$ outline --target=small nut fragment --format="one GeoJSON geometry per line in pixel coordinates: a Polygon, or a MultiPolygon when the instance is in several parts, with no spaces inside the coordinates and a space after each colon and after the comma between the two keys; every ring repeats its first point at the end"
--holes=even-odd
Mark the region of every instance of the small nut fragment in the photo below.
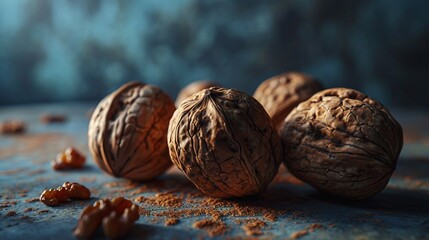
{"type": "Polygon", "coordinates": [[[131,201],[121,197],[117,197],[111,200],[107,199],[98,200],[92,205],[86,207],[81,214],[73,234],[77,237],[84,238],[88,238],[92,236],[100,225],[103,224],[103,231],[106,236],[110,238],[118,238],[125,235],[139,218],[139,207],[131,202],[131,201]]]}
{"type": "Polygon", "coordinates": [[[253,95],[253,97],[259,101],[273,120],[274,126],[278,129],[288,114],[301,102],[306,100],[314,94],[322,89],[322,85],[311,77],[302,73],[294,72],[288,72],[269,78],[260,84],[253,95]]]}
{"type": "Polygon", "coordinates": [[[24,122],[20,120],[8,120],[0,123],[0,133],[5,134],[19,134],[24,132],[26,128],[26,126],[24,122]]]}
{"type": "Polygon", "coordinates": [[[115,176],[138,181],[149,180],[161,174],[171,166],[171,161],[168,155],[167,136],[168,123],[175,109],[174,104],[169,96],[157,87],[136,82],[131,82],[123,86],[102,100],[94,111],[89,124],[88,138],[89,148],[94,159],[99,167],[104,171],[115,176]]]}
{"type": "Polygon", "coordinates": [[[261,193],[276,175],[281,159],[281,145],[278,134],[274,128],[271,120],[261,105],[253,98],[242,92],[236,90],[213,87],[199,92],[183,102],[173,115],[169,125],[168,140],[171,159],[176,165],[201,191],[210,196],[224,198],[246,196],[261,193]]]}
{"type": "Polygon", "coordinates": [[[383,190],[395,169],[398,157],[402,148],[403,140],[402,128],[385,107],[375,100],[355,90],[343,88],[334,88],[319,92],[306,101],[298,105],[288,116],[280,129],[280,133],[283,144],[284,162],[291,173],[301,180],[306,182],[322,192],[348,199],[365,199],[383,190]]]}
{"type": "Polygon", "coordinates": [[[209,80],[199,80],[201,81],[197,81],[193,82],[186,86],[179,92],[175,103],[176,107],[180,107],[178,106],[186,99],[196,93],[202,90],[212,87],[219,86],[219,85],[209,80]]]}
{"type": "Polygon", "coordinates": [[[40,120],[41,122],[46,124],[55,123],[61,123],[66,121],[66,116],[57,114],[43,114],[40,118],[40,120]]]}
{"type": "Polygon", "coordinates": [[[83,167],[85,163],[85,156],[84,156],[78,151],[74,148],[73,147],[69,147],[63,152],[58,154],[56,158],[56,160],[52,161],[51,164],[52,168],[56,170],[77,169],[83,168],[83,167]]]}
{"type": "Polygon", "coordinates": [[[73,183],[65,182],[62,186],[57,188],[58,189],[51,189],[43,191],[43,192],[40,197],[40,201],[49,206],[55,206],[61,203],[65,202],[69,199],[80,199],[85,200],[90,198],[90,191],[84,186],[77,183],[73,183]]]}

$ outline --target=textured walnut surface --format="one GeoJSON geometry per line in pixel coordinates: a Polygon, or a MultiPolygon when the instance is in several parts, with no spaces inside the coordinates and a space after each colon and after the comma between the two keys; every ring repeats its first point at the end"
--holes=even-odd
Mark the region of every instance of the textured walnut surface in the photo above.
{"type": "Polygon", "coordinates": [[[168,138],[171,159],[199,189],[208,195],[216,197],[235,197],[256,194],[262,192],[271,181],[277,172],[281,159],[281,143],[269,117],[263,108],[256,100],[244,93],[234,90],[213,87],[202,91],[183,102],[174,114],[170,122],[168,138]]]}
{"type": "Polygon", "coordinates": [[[200,80],[202,81],[197,81],[193,82],[186,86],[179,92],[175,103],[176,107],[178,107],[185,99],[202,90],[212,87],[218,86],[219,85],[209,80],[200,80]]]}
{"type": "Polygon", "coordinates": [[[284,161],[289,170],[300,179],[311,184],[316,188],[327,193],[353,199],[363,199],[380,191],[384,188],[393,172],[403,144],[402,128],[383,105],[358,91],[342,88],[323,90],[301,104],[289,114],[280,130],[284,153],[284,161]]]}
{"type": "Polygon", "coordinates": [[[279,128],[286,117],[299,103],[308,99],[314,94],[322,89],[321,84],[307,75],[295,72],[288,72],[270,78],[261,83],[253,95],[262,105],[273,120],[275,127],[279,128]]]}
{"type": "Polygon", "coordinates": [[[90,121],[88,136],[90,150],[98,165],[105,171],[116,176],[128,178],[134,180],[145,180],[150,179],[164,172],[171,164],[168,154],[167,139],[166,141],[167,133],[168,123],[175,109],[174,104],[168,95],[163,92],[157,87],[136,82],[132,82],[125,85],[101,101],[95,110],[90,121]]]}

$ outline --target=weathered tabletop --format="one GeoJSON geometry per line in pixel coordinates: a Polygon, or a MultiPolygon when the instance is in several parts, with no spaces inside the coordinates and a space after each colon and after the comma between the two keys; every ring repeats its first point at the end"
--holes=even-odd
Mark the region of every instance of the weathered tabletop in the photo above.
{"type": "MultiPolygon", "coordinates": [[[[7,119],[23,119],[27,124],[27,131],[20,135],[0,135],[0,239],[73,239],[72,233],[80,213],[84,207],[100,198],[122,196],[135,200],[141,207],[142,216],[127,236],[128,238],[173,239],[208,238],[212,235],[218,238],[241,238],[254,237],[267,239],[286,239],[290,238],[315,239],[429,239],[429,113],[392,111],[404,128],[405,143],[396,172],[383,192],[365,201],[342,201],[325,196],[294,178],[282,167],[267,192],[260,196],[226,201],[219,201],[205,197],[195,189],[177,169],[173,168],[156,180],[144,183],[134,183],[124,179],[115,178],[105,174],[95,165],[88,152],[87,139],[88,112],[94,105],[84,104],[71,105],[43,105],[0,108],[0,121],[7,119]],[[92,191],[92,198],[88,201],[72,201],[57,207],[49,207],[36,200],[44,189],[56,187],[66,181],[73,181],[86,185],[92,191]],[[51,169],[50,162],[57,154],[69,146],[74,146],[87,155],[87,166],[82,170],[59,172],[51,169]],[[39,119],[43,113],[65,114],[68,120],[64,123],[42,124],[39,119]],[[221,228],[211,227],[200,229],[193,227],[194,223],[204,219],[214,219],[223,224],[221,228]],[[245,229],[251,228],[248,223],[259,223],[259,230],[252,233],[261,235],[248,236],[245,229]],[[179,219],[178,224],[166,226],[166,219],[179,219]]],[[[100,230],[95,237],[104,237],[100,230]]]]}

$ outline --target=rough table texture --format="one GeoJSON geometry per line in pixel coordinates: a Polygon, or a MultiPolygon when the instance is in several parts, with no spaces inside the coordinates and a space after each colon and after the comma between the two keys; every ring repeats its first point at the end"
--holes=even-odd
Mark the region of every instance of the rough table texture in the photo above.
{"type": "MultiPolygon", "coordinates": [[[[100,198],[119,196],[123,196],[133,200],[140,206],[141,217],[127,236],[128,238],[173,239],[206,238],[213,236],[218,238],[233,237],[241,238],[254,237],[269,239],[286,239],[290,238],[309,239],[429,239],[429,136],[429,113],[392,111],[404,128],[405,144],[399,160],[397,169],[387,187],[383,192],[365,201],[341,201],[323,195],[293,177],[282,167],[278,175],[265,193],[256,197],[225,201],[205,197],[174,167],[156,180],[143,183],[137,183],[105,175],[97,167],[89,155],[87,143],[88,110],[95,105],[83,104],[73,105],[49,105],[25,106],[0,109],[0,121],[8,119],[23,119],[27,124],[27,132],[19,135],[0,135],[0,239],[73,239],[72,233],[80,213],[84,207],[100,198]],[[88,187],[93,194],[89,201],[74,201],[55,207],[48,207],[37,200],[43,190],[61,185],[66,181],[78,182],[88,187]],[[57,172],[51,169],[50,163],[58,153],[69,146],[75,146],[87,156],[87,166],[82,170],[57,172]],[[43,124],[39,118],[45,113],[66,114],[67,121],[62,123],[43,124]]],[[[98,232],[96,237],[103,238],[102,232],[98,232]]]]}

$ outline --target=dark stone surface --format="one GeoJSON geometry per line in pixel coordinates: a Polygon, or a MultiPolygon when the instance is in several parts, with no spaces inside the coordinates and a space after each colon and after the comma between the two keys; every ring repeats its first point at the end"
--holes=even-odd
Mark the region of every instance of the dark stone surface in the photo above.
{"type": "MultiPolygon", "coordinates": [[[[12,108],[0,108],[0,121],[13,118],[26,120],[28,131],[22,135],[0,135],[0,207],[0,218],[0,239],[73,239],[72,233],[80,213],[84,207],[100,198],[122,196],[132,199],[140,196],[151,197],[158,193],[188,194],[198,192],[182,174],[173,168],[156,180],[144,183],[133,183],[123,179],[114,178],[101,172],[88,154],[87,141],[88,110],[94,105],[85,104],[43,105],[12,108]],[[77,181],[87,186],[92,191],[92,198],[88,201],[73,201],[57,207],[48,207],[37,201],[29,203],[24,200],[37,198],[44,189],[61,185],[65,181],[77,181]],[[72,144],[87,155],[87,165],[83,170],[63,172],[52,171],[50,161],[55,158],[56,154],[72,144]],[[41,123],[38,118],[45,113],[65,114],[68,120],[64,123],[46,124],[41,123]],[[6,216],[9,211],[16,211],[16,216],[6,216]],[[27,212],[23,210],[30,207],[38,209],[27,212]]],[[[264,220],[267,225],[263,230],[262,238],[284,239],[314,223],[323,225],[325,229],[318,229],[305,235],[301,239],[427,239],[429,231],[429,129],[426,123],[429,118],[428,113],[392,111],[404,128],[405,144],[396,171],[385,190],[379,194],[365,201],[343,201],[323,195],[293,178],[286,170],[282,169],[265,194],[256,197],[234,200],[230,200],[241,206],[257,206],[261,212],[249,217],[264,220]],[[262,216],[262,210],[276,209],[284,211],[274,221],[269,221],[262,216]]],[[[126,238],[131,239],[182,239],[209,238],[206,232],[192,228],[194,222],[210,216],[182,216],[178,225],[165,227],[163,217],[142,216],[126,238]]],[[[226,215],[221,217],[228,227],[227,233],[217,238],[232,237],[246,237],[241,224],[236,222],[247,218],[243,216],[226,215]]],[[[174,209],[143,203],[137,203],[153,213],[160,213],[174,209]]],[[[184,200],[181,209],[199,209],[205,206],[192,204],[184,200]]],[[[102,238],[102,233],[98,232],[95,237],[102,238]]]]}
{"type": "Polygon", "coordinates": [[[243,3],[227,1],[195,0],[169,1],[132,1],[2,0],[0,6],[0,105],[35,102],[99,100],[125,82],[133,80],[139,80],[160,86],[174,97],[181,88],[190,82],[201,79],[212,79],[227,87],[236,88],[252,94],[259,83],[268,77],[290,70],[305,71],[319,79],[328,87],[344,86],[362,91],[389,106],[402,106],[429,107],[426,92],[428,88],[429,44],[429,2],[420,0],[403,1],[399,0],[330,0],[326,1],[306,0],[297,1],[289,0],[260,1],[250,0],[243,3]]]}

